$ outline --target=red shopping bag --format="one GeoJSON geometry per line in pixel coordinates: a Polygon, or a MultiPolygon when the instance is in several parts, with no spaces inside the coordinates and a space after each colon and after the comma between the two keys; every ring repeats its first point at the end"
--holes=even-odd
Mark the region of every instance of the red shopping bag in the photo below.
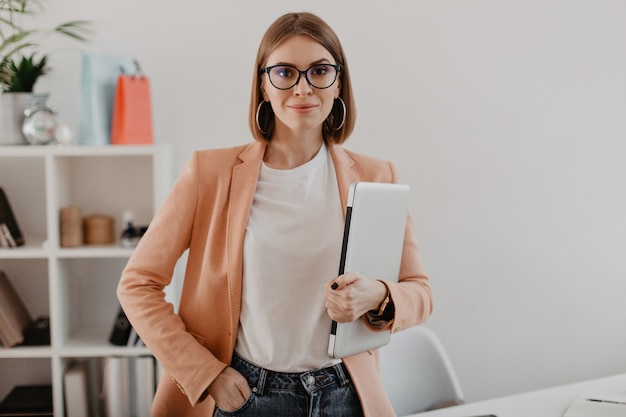
{"type": "Polygon", "coordinates": [[[112,117],[111,136],[111,144],[153,144],[152,116],[150,86],[149,79],[144,75],[137,75],[121,74],[118,76],[112,117]]]}

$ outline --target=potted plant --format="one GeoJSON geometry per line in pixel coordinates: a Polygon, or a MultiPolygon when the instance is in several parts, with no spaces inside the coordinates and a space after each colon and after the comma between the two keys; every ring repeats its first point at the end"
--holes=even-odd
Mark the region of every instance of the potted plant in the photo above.
{"type": "Polygon", "coordinates": [[[32,92],[35,84],[39,77],[48,73],[50,69],[47,65],[47,57],[45,54],[41,59],[37,60],[35,57],[35,52],[28,57],[23,56],[9,62],[8,78],[4,87],[4,92],[32,92]]]}
{"type": "Polygon", "coordinates": [[[80,41],[86,41],[88,32],[88,21],[72,21],[64,23],[50,29],[27,29],[21,25],[21,21],[24,17],[28,18],[44,12],[44,8],[39,0],[0,0],[0,91],[0,144],[20,144],[25,143],[21,130],[25,110],[34,107],[45,107],[48,94],[34,94],[33,89],[39,77],[49,73],[50,69],[46,55],[37,56],[36,52],[32,52],[39,46],[38,35],[49,33],[56,33],[80,41]],[[25,55],[26,51],[31,51],[30,55],[25,55]]]}

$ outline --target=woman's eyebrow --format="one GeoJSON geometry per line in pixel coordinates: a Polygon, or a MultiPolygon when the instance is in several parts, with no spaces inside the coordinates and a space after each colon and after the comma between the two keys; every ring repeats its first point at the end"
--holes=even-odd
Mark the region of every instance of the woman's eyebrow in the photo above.
{"type": "Polygon", "coordinates": [[[330,60],[326,58],[322,58],[312,63],[311,65],[314,65],[326,63],[330,64],[331,61],[330,60]]]}
{"type": "MultiPolygon", "coordinates": [[[[308,67],[321,64],[326,64],[324,63],[330,64],[330,60],[327,58],[322,58],[318,60],[313,62],[308,67]]],[[[271,66],[281,65],[290,66],[295,68],[299,68],[294,64],[289,62],[286,62],[282,61],[284,62],[279,62],[272,65],[271,66]]]]}

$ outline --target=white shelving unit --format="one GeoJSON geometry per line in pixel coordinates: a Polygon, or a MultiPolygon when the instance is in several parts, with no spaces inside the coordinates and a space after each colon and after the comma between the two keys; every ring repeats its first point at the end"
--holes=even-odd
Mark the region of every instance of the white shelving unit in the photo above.
{"type": "Polygon", "coordinates": [[[75,248],[60,247],[59,224],[59,210],[70,205],[81,207],[82,215],[102,214],[114,217],[116,233],[121,233],[123,211],[132,210],[136,225],[148,225],[171,187],[171,164],[170,151],[167,145],[133,146],[16,146],[0,147],[0,185],[7,195],[27,244],[17,248],[0,248],[0,269],[5,271],[33,317],[49,316],[51,324],[51,346],[0,348],[0,398],[4,397],[14,385],[51,384],[53,388],[54,416],[61,417],[65,415],[63,396],[63,372],[71,360],[79,358],[101,358],[109,356],[136,356],[150,354],[146,347],[117,347],[107,342],[119,307],[115,291],[122,270],[133,250],[116,243],[106,246],[85,245],[75,248]]]}

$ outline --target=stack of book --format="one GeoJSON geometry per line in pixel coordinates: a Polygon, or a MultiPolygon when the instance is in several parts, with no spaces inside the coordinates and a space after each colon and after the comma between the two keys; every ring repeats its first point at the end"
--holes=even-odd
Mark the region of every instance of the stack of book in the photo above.
{"type": "Polygon", "coordinates": [[[24,238],[19,228],[6,195],[2,188],[0,186],[0,248],[12,248],[24,245],[24,238]]]}

